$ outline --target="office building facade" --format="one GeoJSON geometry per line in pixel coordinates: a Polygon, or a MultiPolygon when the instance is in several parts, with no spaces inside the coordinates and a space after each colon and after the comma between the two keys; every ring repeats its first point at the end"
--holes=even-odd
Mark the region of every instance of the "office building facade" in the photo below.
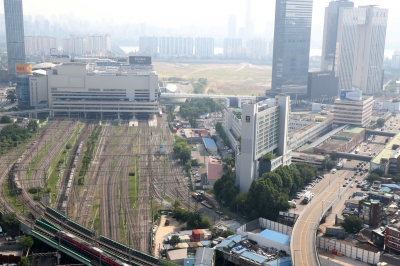
{"type": "Polygon", "coordinates": [[[159,54],[162,55],[193,55],[193,38],[191,37],[160,37],[159,40],[159,54]]]}
{"type": "Polygon", "coordinates": [[[23,11],[22,0],[4,0],[5,25],[6,31],[7,50],[8,62],[8,72],[10,80],[15,80],[16,74],[15,65],[21,63],[25,63],[26,58],[25,57],[24,32],[23,15],[23,11]]]}
{"type": "Polygon", "coordinates": [[[371,122],[372,112],[372,107],[374,102],[373,97],[366,96],[362,96],[360,100],[336,99],[334,103],[334,119],[333,123],[336,124],[343,125],[347,124],[355,126],[365,127],[369,126],[371,122]]]}
{"type": "Polygon", "coordinates": [[[268,171],[272,171],[281,165],[289,165],[291,162],[291,150],[287,148],[288,140],[289,114],[290,112],[290,97],[285,95],[279,95],[275,98],[271,98],[257,103],[252,102],[240,104],[241,108],[230,108],[226,107],[223,112],[224,116],[223,128],[226,133],[236,154],[236,183],[239,187],[241,192],[247,191],[250,187],[252,182],[260,177],[263,173],[262,164],[261,160],[262,156],[270,152],[276,155],[276,159],[269,162],[270,163],[268,171]]]}
{"type": "Polygon", "coordinates": [[[307,86],[309,59],[313,1],[311,0],[276,0],[273,60],[272,71],[272,79],[271,90],[274,92],[306,92],[307,86]]]}
{"type": "Polygon", "coordinates": [[[337,97],[339,92],[338,89],[338,79],[335,75],[335,71],[320,71],[316,72],[309,72],[307,91],[307,98],[311,100],[326,100],[333,99],[337,97]]]}
{"type": "Polygon", "coordinates": [[[321,71],[334,71],[335,61],[337,60],[336,55],[337,34],[338,30],[339,10],[343,7],[354,7],[354,3],[350,1],[346,0],[338,0],[330,2],[328,7],[326,7],[325,12],[324,30],[322,51],[321,64],[321,71]]]}
{"type": "Polygon", "coordinates": [[[44,55],[51,55],[51,50],[54,49],[58,50],[58,42],[56,37],[48,36],[25,36],[25,51],[26,55],[30,55],[31,56],[35,55],[39,56],[44,55]]]}
{"type": "Polygon", "coordinates": [[[35,104],[34,107],[44,107],[51,108],[54,115],[79,117],[95,116],[101,119],[105,117],[122,118],[130,118],[136,115],[145,114],[155,114],[159,113],[159,106],[158,95],[159,91],[158,76],[151,64],[151,58],[142,56],[130,56],[128,64],[117,67],[113,66],[109,67],[103,66],[99,66],[95,63],[84,63],[74,62],[57,64],[47,71],[37,72],[41,75],[33,75],[30,77],[31,89],[31,94],[36,95],[31,99],[31,104],[35,104]],[[47,102],[47,106],[43,106],[40,102],[45,103],[47,102]],[[47,93],[47,99],[43,97],[47,93]]]}
{"type": "Polygon", "coordinates": [[[214,38],[198,37],[196,38],[195,39],[195,55],[202,56],[214,56],[214,38]]]}
{"type": "MultiPolygon", "coordinates": [[[[337,25],[336,42],[334,58],[332,60],[331,48],[328,49],[328,35],[333,34],[326,25],[324,36],[324,49],[322,57],[323,62],[322,66],[334,70],[339,79],[339,90],[347,90],[353,87],[361,90],[365,93],[370,94],[378,93],[382,90],[383,64],[388,13],[388,9],[382,9],[375,6],[362,6],[358,7],[339,7],[337,25]]],[[[331,40],[336,38],[330,36],[331,40]]]]}
{"type": "Polygon", "coordinates": [[[152,36],[140,36],[139,39],[139,52],[142,54],[148,54],[153,55],[158,54],[158,37],[152,36]]]}

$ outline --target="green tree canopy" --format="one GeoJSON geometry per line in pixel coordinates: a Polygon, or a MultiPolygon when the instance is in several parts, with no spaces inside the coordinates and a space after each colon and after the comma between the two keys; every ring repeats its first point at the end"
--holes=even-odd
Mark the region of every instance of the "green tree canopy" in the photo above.
{"type": "Polygon", "coordinates": [[[177,235],[173,235],[170,240],[169,243],[171,246],[175,247],[180,241],[179,236],[177,235]]]}
{"type": "Polygon", "coordinates": [[[207,113],[219,111],[222,109],[222,106],[218,103],[212,99],[208,98],[195,98],[197,99],[186,100],[186,102],[181,105],[179,112],[180,116],[184,118],[199,118],[199,116],[207,113]]]}
{"type": "Polygon", "coordinates": [[[38,129],[38,124],[36,120],[30,120],[28,124],[28,130],[32,132],[36,133],[38,129]]]}
{"type": "Polygon", "coordinates": [[[15,227],[19,225],[19,221],[16,214],[14,213],[7,213],[4,218],[4,222],[7,228],[10,228],[15,227]]]}
{"type": "Polygon", "coordinates": [[[19,261],[18,266],[30,266],[31,264],[30,260],[29,259],[29,258],[24,256],[23,258],[22,256],[20,263],[19,261]]]}
{"type": "Polygon", "coordinates": [[[28,236],[25,236],[21,237],[19,241],[19,245],[21,245],[25,251],[26,251],[33,246],[34,242],[32,238],[33,237],[28,236]]]}
{"type": "Polygon", "coordinates": [[[0,120],[0,123],[3,124],[7,124],[12,122],[11,118],[7,116],[2,116],[0,120]]]}
{"type": "Polygon", "coordinates": [[[381,118],[379,118],[376,123],[378,127],[380,127],[384,126],[384,125],[386,121],[385,119],[381,118]]]}
{"type": "Polygon", "coordinates": [[[372,182],[380,180],[380,176],[378,174],[374,173],[370,173],[366,179],[368,182],[372,182]]]}
{"type": "Polygon", "coordinates": [[[322,162],[322,168],[325,169],[330,170],[334,167],[334,163],[331,158],[330,156],[326,156],[322,162]]]}
{"type": "Polygon", "coordinates": [[[9,90],[7,93],[7,100],[11,101],[9,102],[11,103],[15,103],[17,99],[16,94],[15,96],[15,91],[13,90],[9,90]]]}
{"type": "Polygon", "coordinates": [[[349,233],[358,233],[363,227],[363,222],[360,218],[353,215],[350,215],[345,218],[343,223],[341,224],[344,229],[349,233]]]}

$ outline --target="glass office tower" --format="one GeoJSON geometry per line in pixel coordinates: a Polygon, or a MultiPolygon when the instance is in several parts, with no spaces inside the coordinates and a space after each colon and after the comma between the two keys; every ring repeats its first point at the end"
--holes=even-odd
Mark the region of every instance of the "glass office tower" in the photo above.
{"type": "Polygon", "coordinates": [[[21,63],[25,63],[25,53],[24,36],[23,13],[22,0],[4,0],[5,23],[6,29],[7,48],[8,62],[8,67],[9,79],[15,81],[15,64],[21,63]]]}
{"type": "Polygon", "coordinates": [[[271,88],[272,92],[293,92],[306,93],[307,89],[310,46],[313,1],[314,0],[276,0],[275,24],[274,37],[273,67],[272,72],[272,81],[271,88]]]}

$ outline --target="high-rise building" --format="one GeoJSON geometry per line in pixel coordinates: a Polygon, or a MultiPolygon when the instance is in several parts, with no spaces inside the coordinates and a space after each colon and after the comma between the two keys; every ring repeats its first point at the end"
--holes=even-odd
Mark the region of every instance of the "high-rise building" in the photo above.
{"type": "Polygon", "coordinates": [[[246,0],[246,16],[245,27],[245,31],[246,37],[245,35],[245,40],[249,40],[253,38],[254,36],[254,24],[252,19],[251,18],[251,0],[246,0]]]}
{"type": "Polygon", "coordinates": [[[214,54],[214,40],[213,38],[209,38],[203,37],[204,38],[198,37],[196,38],[195,39],[195,55],[204,56],[213,56],[214,54]]]}
{"type": "Polygon", "coordinates": [[[253,57],[266,57],[268,48],[267,49],[268,44],[265,40],[261,39],[253,38],[255,39],[248,40],[247,43],[247,49],[250,50],[252,58],[253,57]]]}
{"type": "Polygon", "coordinates": [[[103,56],[107,55],[107,52],[111,50],[111,38],[109,34],[94,34],[96,35],[78,36],[74,35],[70,35],[69,38],[64,38],[62,42],[63,52],[64,54],[73,55],[92,55],[103,56]]]}
{"type": "Polygon", "coordinates": [[[50,55],[52,49],[58,49],[58,44],[57,39],[56,37],[46,36],[25,36],[25,49],[26,55],[50,55]]]}
{"type": "Polygon", "coordinates": [[[312,16],[313,0],[276,0],[273,58],[272,75],[272,81],[271,90],[274,92],[306,92],[307,86],[309,59],[311,31],[312,16]]]}
{"type": "MultiPolygon", "coordinates": [[[[328,69],[335,71],[339,79],[339,90],[348,90],[353,87],[358,88],[365,93],[370,94],[376,93],[382,90],[383,63],[388,13],[388,9],[382,9],[375,6],[361,6],[359,7],[338,7],[338,14],[336,36],[332,36],[335,26],[328,27],[329,21],[329,12],[327,12],[328,18],[325,19],[324,47],[322,57],[322,67],[328,69]],[[332,39],[336,41],[334,55],[332,53],[332,39]]],[[[334,23],[335,19],[329,22],[334,23]]]]}
{"type": "Polygon", "coordinates": [[[5,23],[6,29],[7,48],[8,62],[8,72],[10,80],[14,80],[16,71],[15,70],[15,65],[19,63],[25,63],[25,54],[24,35],[23,12],[22,0],[4,0],[5,23]]]}
{"type": "Polygon", "coordinates": [[[394,69],[400,69],[400,51],[395,51],[392,57],[391,67],[394,69]]]}
{"type": "Polygon", "coordinates": [[[228,58],[243,58],[246,56],[245,51],[245,50],[242,45],[242,39],[236,38],[225,38],[224,41],[223,52],[225,57],[228,58]]]}
{"type": "Polygon", "coordinates": [[[291,164],[291,151],[287,146],[289,142],[288,135],[290,108],[290,97],[286,95],[279,95],[274,98],[267,99],[259,102],[244,103],[238,102],[239,108],[231,108],[227,105],[223,111],[224,115],[223,126],[232,147],[236,155],[236,183],[239,187],[241,192],[247,191],[250,187],[253,181],[259,178],[263,173],[274,170],[281,165],[287,165],[291,164]],[[277,156],[275,159],[267,161],[261,158],[268,153],[272,153],[277,156]]]}
{"type": "Polygon", "coordinates": [[[139,39],[139,51],[140,53],[151,54],[153,55],[158,53],[158,37],[142,36],[140,36],[139,39]]]}
{"type": "Polygon", "coordinates": [[[334,67],[336,58],[336,49],[338,26],[339,12],[340,8],[345,7],[354,7],[354,3],[350,1],[346,0],[338,0],[330,2],[328,7],[325,8],[325,15],[324,30],[322,51],[321,66],[321,71],[334,71],[334,67]]]}
{"type": "Polygon", "coordinates": [[[160,48],[159,46],[159,51],[160,55],[193,55],[193,38],[191,37],[160,37],[159,40],[160,48]]]}
{"type": "Polygon", "coordinates": [[[228,38],[236,38],[237,25],[236,16],[233,16],[233,15],[229,17],[228,24],[228,38]]]}

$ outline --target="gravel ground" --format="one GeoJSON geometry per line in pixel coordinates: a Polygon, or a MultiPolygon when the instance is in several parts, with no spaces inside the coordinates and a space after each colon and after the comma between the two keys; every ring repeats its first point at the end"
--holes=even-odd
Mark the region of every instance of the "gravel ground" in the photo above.
{"type": "Polygon", "coordinates": [[[179,222],[175,220],[175,219],[168,215],[162,215],[160,225],[157,230],[155,237],[155,243],[154,256],[158,258],[159,256],[159,250],[163,248],[163,241],[166,237],[169,234],[174,232],[179,231],[180,226],[179,222]],[[164,224],[167,219],[171,222],[169,226],[165,226],[164,224]]]}

